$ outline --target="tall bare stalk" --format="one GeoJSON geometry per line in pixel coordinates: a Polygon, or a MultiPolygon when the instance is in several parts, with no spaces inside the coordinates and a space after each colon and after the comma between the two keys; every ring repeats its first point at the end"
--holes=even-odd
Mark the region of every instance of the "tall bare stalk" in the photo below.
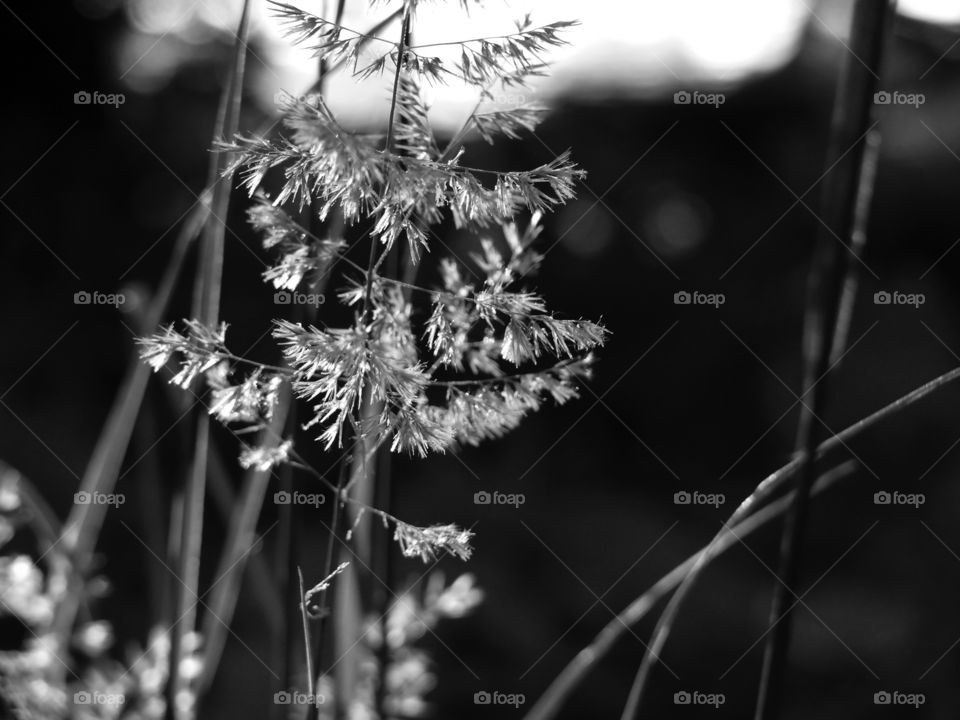
{"type": "MultiPolygon", "coordinates": [[[[555,717],[574,690],[583,682],[587,675],[606,655],[616,641],[649,612],[653,605],[673,588],[677,587],[673,597],[682,599],[662,613],[658,623],[664,623],[664,637],[668,635],[679,611],[681,603],[721,546],[728,528],[736,528],[755,513],[794,478],[800,465],[800,458],[795,458],[763,480],[724,523],[724,528],[711,541],[682,565],[675,568],[651,588],[642,594],[604,628],[602,632],[569,663],[535,704],[524,720],[550,720],[555,717]]],[[[822,442],[817,449],[815,459],[820,460],[832,451],[842,448],[856,436],[960,379],[960,368],[956,368],[931,380],[858,421],[822,442]]],[[[651,644],[648,652],[656,661],[660,652],[651,644]]],[[[658,637],[656,629],[653,636],[658,637]]]]}
{"type": "MultiPolygon", "coordinates": [[[[196,607],[199,597],[199,579],[210,433],[210,419],[202,409],[196,416],[196,433],[192,466],[183,500],[175,610],[176,616],[172,631],[166,717],[178,720],[192,718],[195,708],[185,708],[179,701],[187,683],[180,672],[185,637],[196,630],[196,607]]],[[[214,328],[219,320],[225,232],[232,182],[229,173],[224,177],[230,159],[224,153],[211,157],[210,176],[213,187],[210,212],[202,240],[200,265],[195,287],[193,316],[207,327],[214,328]]],[[[238,30],[235,37],[233,61],[218,112],[215,140],[233,136],[238,133],[249,25],[250,1],[244,0],[238,30]]]]}
{"type": "MultiPolygon", "coordinates": [[[[837,337],[843,291],[858,259],[846,245],[854,235],[859,199],[870,195],[861,189],[865,156],[886,33],[892,17],[893,3],[887,0],[858,0],[854,7],[849,53],[845,55],[846,64],[837,87],[826,168],[830,169],[823,186],[820,205],[821,218],[809,280],[804,331],[804,381],[802,397],[810,400],[802,403],[796,446],[801,462],[797,492],[785,521],[781,541],[779,569],[771,609],[755,714],[756,720],[771,720],[779,718],[792,622],[792,598],[800,576],[800,558],[805,538],[810,492],[816,477],[814,455],[819,441],[830,432],[821,420],[826,411],[833,338],[837,337]]],[[[866,208],[861,204],[861,217],[866,217],[866,208]]]]}

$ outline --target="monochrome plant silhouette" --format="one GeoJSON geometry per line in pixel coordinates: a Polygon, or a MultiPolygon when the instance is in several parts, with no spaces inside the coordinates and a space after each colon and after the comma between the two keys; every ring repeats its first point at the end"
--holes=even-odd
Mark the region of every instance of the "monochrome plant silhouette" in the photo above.
{"type": "MultiPolygon", "coordinates": [[[[410,42],[421,1],[406,0],[398,40],[359,33],[288,4],[273,3],[293,39],[311,49],[320,62],[350,67],[358,80],[392,72],[393,80],[386,134],[354,132],[340,124],[319,92],[282,99],[280,133],[238,134],[217,142],[217,151],[230,159],[221,169],[225,178],[238,177],[253,199],[247,218],[275,259],[262,279],[278,292],[319,294],[333,282],[336,300],[353,318],[343,326],[276,318],[271,331],[285,364],[268,366],[230,351],[227,322],[212,325],[194,317],[141,339],[141,359],[157,372],[172,367],[171,383],[194,393],[202,382],[210,394],[209,415],[241,434],[260,433],[261,442],[240,447],[241,467],[265,473],[284,466],[309,472],[335,495],[333,534],[343,504],[357,511],[355,527],[367,511],[389,527],[402,555],[428,562],[446,554],[468,560],[473,532],[448,523],[417,527],[362,499],[355,488],[375,482],[374,459],[381,450],[424,457],[501,437],[549,399],[560,405],[577,396],[577,380],[589,376],[596,350],[608,333],[601,323],[556,315],[529,282],[543,259],[535,248],[542,216],[573,197],[575,184],[582,176],[567,152],[531,170],[503,172],[470,167],[463,142],[474,134],[491,143],[499,136],[516,139],[535,129],[546,109],[535,105],[487,110],[496,90],[521,85],[546,71],[538,53],[563,42],[559,34],[570,22],[534,27],[529,17],[516,24],[516,32],[498,38],[452,41],[462,52],[452,64],[410,42]],[[310,432],[325,450],[350,454],[341,472],[351,483],[332,483],[304,461],[298,429],[283,438],[270,426],[286,388],[310,409],[299,428],[310,432]],[[474,87],[479,101],[445,149],[439,147],[421,91],[422,82],[442,85],[455,80],[474,87]],[[431,249],[432,229],[449,216],[457,228],[474,233],[478,241],[468,260],[441,258],[434,288],[416,282],[420,262],[431,249]],[[360,239],[370,245],[366,267],[353,259],[346,236],[353,227],[366,228],[360,239]],[[360,51],[375,44],[375,57],[367,63],[360,51]],[[405,254],[405,278],[397,277],[399,254],[405,254]]],[[[351,563],[345,562],[302,597],[309,668],[310,628],[305,616],[324,617],[326,592],[351,563]]],[[[351,703],[355,688],[334,688],[333,695],[348,694],[351,703]]],[[[379,668],[382,681],[391,668],[379,668]]]]}
{"type": "MultiPolygon", "coordinates": [[[[25,638],[19,647],[0,649],[0,712],[19,718],[186,720],[201,716],[222,661],[246,575],[252,576],[265,621],[279,639],[272,661],[272,718],[408,718],[428,715],[438,673],[424,641],[447,621],[468,616],[485,597],[470,571],[448,578],[433,566],[449,557],[469,566],[476,538],[473,525],[438,514],[416,524],[398,508],[391,461],[420,463],[500,439],[542,408],[576,400],[610,334],[602,321],[555,309],[535,286],[544,258],[545,218],[573,199],[584,175],[568,149],[527,170],[493,170],[474,157],[478,144],[530,140],[549,111],[544,105],[500,102],[504,95],[548,73],[544,52],[563,44],[571,20],[539,25],[528,15],[502,35],[417,44],[417,19],[440,0],[403,0],[366,32],[343,25],[345,0],[317,15],[289,2],[269,3],[292,43],[311,51],[318,79],[304,94],[281,93],[276,121],[253,130],[240,127],[251,2],[244,0],[214,132],[207,184],[183,224],[164,276],[137,321],[141,338],[65,521],[61,523],[26,477],[0,462],[0,620],[14,619],[25,638]],[[169,403],[190,421],[189,454],[164,498],[170,501],[164,593],[169,596],[143,639],[115,654],[111,623],[97,617],[95,602],[109,589],[94,556],[109,503],[124,501],[115,491],[152,373],[162,376],[169,403]],[[257,327],[221,301],[230,202],[240,202],[268,260],[259,278],[274,295],[270,322],[257,327]],[[332,111],[326,80],[336,71],[386,86],[390,108],[374,123],[355,128],[332,111]],[[434,127],[427,95],[464,84],[476,99],[464,122],[444,140],[434,127]],[[196,243],[197,267],[190,313],[170,323],[169,304],[189,253],[196,243]],[[275,515],[277,562],[265,562],[257,523],[275,515]],[[270,337],[269,362],[239,347],[235,335],[270,337]],[[217,512],[224,528],[221,546],[213,543],[204,518],[217,512]],[[406,560],[424,573],[418,581],[399,580],[396,565],[406,560]],[[201,587],[201,560],[216,568],[210,588],[201,587]],[[306,533],[298,497],[317,510],[306,533]],[[458,232],[454,249],[443,243],[452,226],[458,232]],[[235,457],[222,459],[224,437],[235,457]]],[[[839,431],[830,431],[818,416],[833,398],[822,380],[843,357],[857,285],[856,265],[865,237],[879,142],[873,108],[892,5],[857,0],[850,43],[858,62],[848,61],[836,94],[829,159],[839,172],[824,183],[824,212],[807,299],[800,428],[793,458],[755,485],[709,542],[641,592],[574,656],[525,713],[526,720],[551,720],[623,636],[663,604],[627,695],[622,720],[640,717],[651,677],[684,604],[709,563],[782,514],[786,519],[757,701],[756,720],[778,718],[783,704],[793,593],[804,546],[809,501],[856,472],[848,442],[960,378],[960,367],[943,374],[839,431]]],[[[462,13],[484,13],[481,0],[458,0],[462,13]]]]}
{"type": "MultiPolygon", "coordinates": [[[[190,318],[179,332],[173,325],[142,341],[142,359],[157,371],[175,360],[179,367],[171,382],[187,389],[203,374],[213,397],[209,412],[223,423],[239,424],[244,432],[264,429],[277,404],[281,382],[291,383],[295,396],[311,404],[312,416],[303,428],[319,426],[322,446],[343,448],[345,435],[421,456],[501,436],[549,397],[560,404],[576,396],[576,379],[589,374],[594,349],[603,344],[606,331],[598,322],[557,317],[537,293],[520,285],[542,260],[533,247],[542,213],[571,198],[578,172],[566,153],[538,169],[496,174],[489,189],[477,176],[484,171],[462,165],[463,147],[442,161],[418,89],[421,56],[399,41],[396,90],[387,138],[352,133],[339,125],[319,94],[284,101],[281,110],[289,138],[241,137],[218,148],[237,154],[226,174],[239,170],[256,203],[249,212],[250,223],[263,234],[263,246],[280,254],[263,278],[278,290],[297,290],[312,277],[342,270],[346,285],[336,294],[339,302],[355,311],[351,326],[318,328],[278,318],[272,332],[289,367],[264,366],[231,353],[226,347],[226,322],[212,328],[190,318]],[[465,282],[462,264],[448,257],[441,260],[442,287],[427,288],[386,275],[381,266],[399,238],[405,236],[412,263],[428,248],[430,227],[440,222],[447,208],[458,226],[480,231],[495,224],[502,228],[501,251],[492,237],[481,237],[473,262],[483,275],[478,283],[465,282]],[[370,222],[371,265],[363,269],[345,255],[344,239],[314,237],[283,206],[307,207],[319,199],[321,221],[336,207],[347,224],[370,222]],[[283,184],[272,200],[261,190],[269,170],[282,169],[283,184]],[[229,384],[239,365],[257,366],[236,384],[229,384]],[[522,232],[514,219],[524,209],[533,215],[522,232]],[[440,402],[430,400],[431,389],[443,393],[440,402]],[[364,406],[376,407],[375,414],[363,415],[364,406]],[[528,370],[509,373],[504,364],[528,370]]],[[[428,77],[438,81],[448,74],[483,85],[522,82],[535,66],[530,59],[545,45],[558,43],[556,26],[532,29],[523,26],[500,46],[482,40],[482,51],[470,52],[451,71],[437,58],[430,58],[428,77]]],[[[280,3],[278,9],[321,58],[358,55],[357,41],[339,41],[341,32],[317,16],[280,3]]],[[[514,138],[518,129],[535,127],[530,108],[471,114],[460,136],[476,126],[489,139],[495,131],[514,138]]],[[[277,447],[245,450],[243,465],[273,466],[286,462],[294,448],[288,439],[277,447]]],[[[457,548],[466,540],[434,532],[415,542],[407,525],[398,535],[419,555],[422,547],[457,548]]],[[[417,3],[405,5],[405,27],[410,25],[417,3]]]]}

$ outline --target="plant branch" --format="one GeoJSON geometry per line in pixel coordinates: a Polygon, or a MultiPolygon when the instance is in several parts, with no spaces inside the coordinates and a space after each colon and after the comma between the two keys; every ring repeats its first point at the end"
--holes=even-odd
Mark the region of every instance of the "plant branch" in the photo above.
{"type": "MultiPolygon", "coordinates": [[[[198,693],[207,690],[212,683],[225,645],[228,629],[234,615],[251,549],[256,539],[256,524],[261,512],[271,474],[269,470],[249,469],[245,475],[242,488],[237,499],[235,510],[229,517],[226,541],[220,559],[216,575],[218,582],[211,591],[211,598],[201,624],[201,635],[204,639],[204,666],[198,685],[198,693]]],[[[264,429],[262,441],[264,445],[275,447],[278,443],[291,406],[289,385],[285,383],[281,396],[274,411],[270,426],[264,429]]]]}
{"type": "MultiPolygon", "coordinates": [[[[210,421],[204,412],[197,415],[196,436],[192,469],[184,497],[182,531],[179,552],[176,612],[177,621],[172,629],[167,698],[167,718],[191,718],[197,708],[184,709],[179,702],[181,691],[186,689],[186,681],[179,672],[186,635],[196,629],[196,604],[193,600],[198,597],[207,465],[210,446],[210,421]]],[[[193,315],[208,327],[215,327],[219,314],[225,232],[224,222],[213,222],[207,218],[193,304],[193,315]]],[[[238,132],[249,23],[250,0],[244,0],[237,33],[235,37],[233,62],[221,101],[214,138],[231,137],[238,132]]],[[[232,184],[232,174],[222,172],[229,166],[229,156],[211,158],[210,172],[213,186],[210,215],[214,218],[226,218],[232,184]]]]}
{"type": "MultiPolygon", "coordinates": [[[[131,354],[126,373],[81,480],[80,492],[110,494],[118,482],[121,464],[129,447],[134,427],[142,406],[151,370],[140,359],[137,349],[131,354]]],[[[61,546],[72,561],[72,568],[68,582],[68,588],[56,610],[53,626],[55,637],[62,648],[68,640],[82,593],[83,578],[89,568],[108,505],[103,504],[74,504],[65,522],[61,546]]],[[[205,192],[180,229],[163,276],[146,312],[145,326],[156,332],[169,304],[189,250],[209,217],[209,193],[205,192]]]]}
{"type": "MultiPolygon", "coordinates": [[[[635,604],[638,610],[642,606],[644,610],[654,605],[670,588],[665,585],[676,586],[683,577],[693,572],[702,572],[707,565],[728,549],[738,544],[753,531],[786,511],[795,499],[796,490],[764,507],[732,527],[726,525],[708,545],[672,571],[654,586],[653,590],[644,595],[640,600],[647,599],[647,603],[635,604]]],[[[641,665],[621,717],[625,720],[636,716],[651,665],[641,665]]],[[[852,475],[857,466],[855,461],[848,461],[823,474],[811,489],[811,495],[815,496],[840,480],[852,475]]],[[[678,602],[679,593],[674,593],[669,604],[678,602]]],[[[631,622],[639,620],[642,614],[634,613],[640,617],[630,617],[631,622]]]]}
{"type": "Polygon", "coordinates": [[[315,689],[312,659],[312,645],[310,637],[310,631],[306,605],[303,576],[301,568],[298,565],[297,570],[299,588],[301,616],[304,644],[304,649],[308,694],[311,699],[311,703],[314,707],[317,704],[314,697],[314,687],[315,689]]]}
{"type": "Polygon", "coordinates": [[[865,147],[861,170],[850,242],[850,251],[851,257],[844,282],[831,345],[830,366],[838,363],[846,348],[859,282],[859,262],[867,241],[867,229],[877,170],[881,140],[881,134],[877,128],[869,131],[865,139],[865,147]]]}
{"type": "Polygon", "coordinates": [[[815,480],[814,453],[819,438],[826,433],[819,420],[825,411],[828,390],[832,339],[836,334],[844,284],[854,261],[844,243],[836,240],[850,238],[853,233],[858,199],[864,195],[860,188],[866,143],[858,141],[869,129],[885,36],[892,13],[892,3],[887,0],[858,0],[854,7],[849,54],[845,55],[846,67],[837,86],[827,167],[832,169],[824,183],[820,206],[826,227],[820,225],[810,274],[804,332],[804,395],[810,394],[812,400],[801,408],[796,450],[802,453],[797,492],[785,520],[781,540],[778,578],[771,606],[755,715],[756,720],[775,720],[779,718],[792,623],[792,605],[789,600],[800,577],[800,559],[806,533],[809,493],[815,480]]]}
{"type": "MultiPolygon", "coordinates": [[[[552,683],[524,720],[550,720],[556,716],[565,700],[585,678],[587,674],[607,653],[615,640],[649,611],[650,598],[645,592],[606,627],[593,643],[578,654],[552,683]]],[[[939,376],[863,418],[821,443],[817,448],[816,459],[820,459],[833,450],[846,446],[847,442],[886,419],[898,413],[960,378],[960,366],[939,376]]],[[[793,478],[800,464],[800,458],[795,458],[762,481],[725,522],[725,527],[735,527],[757,511],[758,507],[793,478]]],[[[688,560],[689,567],[681,572],[674,568],[682,580],[674,596],[679,598],[669,613],[665,610],[660,620],[669,631],[682,602],[706,566],[695,561],[705,550],[688,560]]],[[[677,584],[670,583],[668,587],[656,591],[658,599],[677,584]]],[[[720,538],[719,533],[707,547],[711,546],[720,538]]]]}
{"type": "MultiPolygon", "coordinates": [[[[403,17],[391,98],[387,132],[384,149],[385,154],[392,152],[395,120],[400,78],[404,61],[405,46],[410,28],[411,12],[411,4],[405,0],[403,7],[403,17]]],[[[371,238],[371,243],[368,264],[363,306],[363,324],[366,325],[369,321],[371,309],[371,297],[374,273],[379,262],[375,263],[377,243],[376,238],[371,238]]]]}

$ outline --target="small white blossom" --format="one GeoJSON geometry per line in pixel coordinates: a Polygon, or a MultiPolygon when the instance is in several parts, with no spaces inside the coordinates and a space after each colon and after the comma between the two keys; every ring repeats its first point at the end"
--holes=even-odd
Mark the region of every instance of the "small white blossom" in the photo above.
{"type": "Polygon", "coordinates": [[[285,440],[276,446],[268,446],[244,447],[239,458],[240,465],[245,469],[253,469],[264,472],[287,461],[293,444],[291,440],[285,440]]]}
{"type": "Polygon", "coordinates": [[[402,554],[406,557],[419,557],[425,562],[437,559],[438,555],[444,551],[463,560],[469,559],[473,551],[470,543],[473,533],[453,525],[436,525],[424,528],[413,526],[398,520],[393,538],[400,544],[402,554]]]}

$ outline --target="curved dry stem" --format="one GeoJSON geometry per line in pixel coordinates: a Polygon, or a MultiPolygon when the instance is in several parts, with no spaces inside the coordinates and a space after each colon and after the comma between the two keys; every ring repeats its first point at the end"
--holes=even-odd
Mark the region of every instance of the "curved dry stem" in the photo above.
{"type": "MultiPolygon", "coordinates": [[[[218,580],[214,586],[201,623],[205,651],[203,671],[197,683],[198,695],[208,690],[218,669],[238,600],[247,562],[253,555],[252,549],[257,541],[256,525],[261,513],[271,475],[270,470],[249,469],[245,475],[242,487],[236,500],[235,510],[228,519],[227,537],[215,576],[218,580]]],[[[261,442],[268,447],[276,447],[282,440],[281,434],[292,403],[289,385],[285,384],[269,427],[263,432],[261,442]]]]}
{"type": "MultiPolygon", "coordinates": [[[[184,494],[177,574],[178,583],[175,587],[177,619],[171,629],[171,643],[166,716],[171,720],[188,717],[192,714],[177,704],[180,692],[188,684],[180,670],[185,636],[196,629],[197,604],[202,546],[207,467],[210,450],[210,420],[204,413],[197,417],[192,465],[184,494]]],[[[219,319],[227,211],[229,206],[232,176],[226,172],[229,158],[225,155],[211,157],[209,175],[213,188],[210,211],[200,249],[200,264],[195,283],[192,315],[208,327],[214,327],[219,319]]],[[[250,14],[250,0],[244,0],[234,44],[233,64],[221,99],[214,138],[231,137],[238,133],[250,14]]]]}
{"type": "Polygon", "coordinates": [[[854,233],[858,215],[867,217],[870,192],[864,192],[864,158],[868,145],[860,141],[876,126],[874,95],[877,90],[885,39],[892,15],[892,0],[858,0],[854,3],[850,35],[851,53],[857,61],[848,55],[836,87],[826,168],[828,173],[821,190],[820,212],[824,222],[818,229],[808,281],[803,337],[804,395],[810,394],[810,402],[802,404],[795,447],[803,459],[798,475],[796,498],[783,523],[778,566],[771,601],[754,718],[760,720],[780,718],[794,614],[790,589],[799,581],[809,515],[808,493],[815,480],[814,455],[819,439],[830,433],[820,418],[828,402],[831,341],[842,328],[843,290],[854,274],[854,256],[843,241],[854,233]],[[866,208],[857,201],[866,197],[866,208]]]}
{"type": "MultiPolygon", "coordinates": [[[[79,490],[91,494],[110,494],[118,482],[121,464],[128,450],[135,423],[141,409],[151,371],[140,359],[138,351],[134,350],[131,355],[123,381],[86,467],[79,490]]],[[[105,517],[107,504],[74,504],[64,524],[60,547],[72,560],[68,589],[56,610],[54,633],[62,647],[66,644],[79,607],[83,578],[89,566],[105,517]]],[[[145,326],[156,332],[169,304],[190,247],[198,236],[209,215],[209,203],[205,192],[181,227],[162,279],[146,313],[145,326]]]]}
{"type": "MultiPolygon", "coordinates": [[[[556,716],[566,699],[626,631],[646,615],[657,601],[680,584],[678,594],[683,593],[678,601],[665,609],[659,624],[663,624],[666,638],[686,595],[712,556],[703,564],[697,567],[698,558],[717,543],[722,532],[708,546],[674,569],[633,602],[603,629],[587,647],[580,651],[552,683],[523,720],[549,720],[556,716]]],[[[820,444],[817,449],[817,459],[890,416],[904,409],[960,377],[960,366],[928,382],[849,426],[820,444]]],[[[725,528],[732,527],[742,535],[739,526],[749,517],[758,515],[765,510],[754,512],[756,507],[767,500],[793,476],[800,464],[800,458],[795,458],[762,481],[757,487],[738,507],[725,524],[725,528]]]]}
{"type": "MultiPolygon", "coordinates": [[[[734,525],[724,524],[723,528],[705,548],[687,560],[684,566],[689,565],[689,570],[661,615],[654,633],[655,639],[648,648],[648,653],[641,664],[630,692],[622,717],[631,718],[636,716],[653,664],[648,658],[659,658],[660,651],[665,643],[672,625],[663,619],[675,617],[683,600],[692,586],[691,578],[697,577],[712,560],[740,541],[756,529],[784,512],[796,498],[795,490],[734,525]]],[[[815,496],[840,480],[852,474],[857,465],[855,461],[848,461],[823,474],[811,490],[811,496],[815,496]]]]}
{"type": "MultiPolygon", "coordinates": [[[[714,559],[760,527],[784,512],[793,497],[792,493],[768,505],[732,527],[728,525],[706,546],[669,572],[608,623],[588,647],[583,649],[556,679],[523,720],[548,720],[556,715],[562,704],[586,675],[607,653],[616,641],[634,625],[646,616],[658,602],[695,572],[700,572],[714,559]]],[[[855,470],[854,461],[849,461],[824,474],[813,491],[818,494],[855,470]]],[[[633,699],[638,686],[636,681],[631,691],[631,700],[626,707],[633,708],[640,698],[633,699]]]]}

